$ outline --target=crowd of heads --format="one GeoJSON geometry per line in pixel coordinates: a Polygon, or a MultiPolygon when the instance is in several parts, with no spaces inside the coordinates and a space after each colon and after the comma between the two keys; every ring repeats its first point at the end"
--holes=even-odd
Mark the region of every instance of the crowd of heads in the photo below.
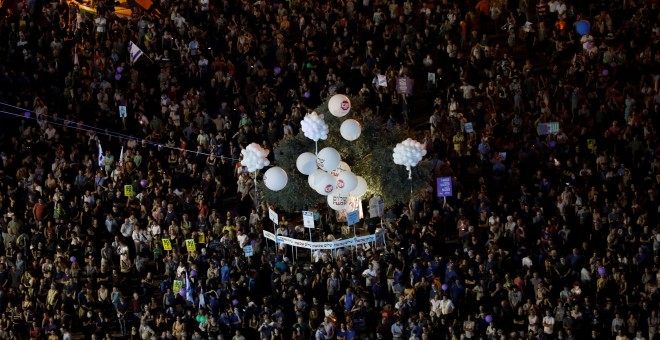
{"type": "MultiPolygon", "coordinates": [[[[654,2],[490,0],[417,2],[372,0],[354,1],[160,1],[143,8],[134,3],[130,17],[114,13],[114,1],[94,2],[94,14],[64,0],[59,2],[5,1],[0,20],[0,229],[0,335],[1,339],[85,338],[186,339],[468,339],[577,338],[655,339],[658,328],[659,185],[658,122],[660,115],[660,7],[654,2]],[[434,180],[420,199],[364,220],[367,228],[383,227],[386,241],[367,247],[298,254],[293,248],[266,242],[262,230],[301,239],[308,237],[295,212],[283,212],[277,227],[268,218],[268,208],[251,177],[240,165],[240,150],[253,141],[271,150],[271,161],[276,161],[277,143],[299,133],[302,118],[337,92],[360,98],[388,127],[399,125],[426,144],[432,177],[452,177],[453,196],[438,200],[434,180]],[[128,44],[138,45],[144,56],[131,61],[128,44]]],[[[320,207],[315,216],[319,235],[340,235],[341,226],[327,208],[320,207]]]]}

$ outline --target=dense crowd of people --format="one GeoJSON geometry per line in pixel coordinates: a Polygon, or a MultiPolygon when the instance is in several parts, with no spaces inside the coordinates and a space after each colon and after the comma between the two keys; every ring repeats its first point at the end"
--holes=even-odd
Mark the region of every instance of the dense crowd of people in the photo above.
{"type": "MultiPolygon", "coordinates": [[[[82,11],[74,2],[5,1],[0,20],[0,229],[0,339],[84,338],[173,339],[560,339],[658,339],[659,168],[657,125],[660,114],[660,8],[656,1],[503,0],[371,1],[160,1],[144,10],[136,4],[129,19],[113,13],[114,2],[95,2],[96,13],[82,11]],[[426,144],[433,176],[453,178],[453,196],[438,200],[431,182],[427,194],[409,206],[394,207],[368,223],[384,225],[386,242],[375,247],[314,252],[307,261],[293,261],[292,249],[268,244],[261,233],[265,229],[295,238],[306,238],[293,213],[284,215],[276,231],[268,217],[268,202],[259,201],[253,178],[240,165],[240,149],[255,141],[274,151],[279,141],[299,133],[301,119],[335,92],[361,98],[389,126],[400,125],[426,144]],[[133,63],[128,56],[131,41],[145,53],[133,63]],[[590,21],[590,33],[575,33],[582,20],[590,21]],[[408,78],[412,91],[403,91],[399,80],[408,78]],[[252,246],[253,256],[245,257],[245,246],[252,246]]],[[[317,210],[317,225],[330,235],[337,226],[326,206],[317,210]]]]}

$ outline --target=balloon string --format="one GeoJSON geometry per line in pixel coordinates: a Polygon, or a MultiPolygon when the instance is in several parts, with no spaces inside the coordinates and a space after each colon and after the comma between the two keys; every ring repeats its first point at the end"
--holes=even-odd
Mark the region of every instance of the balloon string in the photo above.
{"type": "Polygon", "coordinates": [[[258,208],[259,205],[258,202],[257,177],[257,171],[255,170],[254,174],[255,196],[255,208],[258,208]]]}
{"type": "Polygon", "coordinates": [[[315,141],[315,155],[318,156],[318,141],[315,141]]]}
{"type": "Polygon", "coordinates": [[[410,186],[410,204],[409,208],[410,212],[410,218],[412,222],[414,220],[413,207],[413,189],[412,174],[412,170],[410,166],[407,167],[408,171],[410,186]]]}

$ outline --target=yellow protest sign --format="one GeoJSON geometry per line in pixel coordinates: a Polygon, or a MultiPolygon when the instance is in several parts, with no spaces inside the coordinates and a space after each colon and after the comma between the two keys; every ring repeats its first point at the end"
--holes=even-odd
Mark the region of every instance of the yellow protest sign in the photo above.
{"type": "Polygon", "coordinates": [[[196,247],[195,240],[193,239],[188,239],[184,242],[186,243],[186,247],[188,252],[196,251],[196,247]]]}
{"type": "Polygon", "coordinates": [[[174,293],[178,293],[183,287],[183,282],[180,280],[174,280],[172,289],[174,293]]]}
{"type": "Polygon", "coordinates": [[[128,197],[132,197],[133,195],[133,189],[132,185],[124,185],[124,195],[128,197]]]}
{"type": "Polygon", "coordinates": [[[163,249],[167,251],[171,251],[172,249],[171,240],[169,239],[163,239],[161,240],[163,247],[163,249]]]}
{"type": "Polygon", "coordinates": [[[205,240],[205,235],[202,233],[198,233],[198,243],[204,244],[206,243],[205,240]]]}
{"type": "Polygon", "coordinates": [[[594,139],[588,139],[587,142],[587,146],[589,150],[595,149],[594,148],[596,145],[596,140],[594,139]]]}

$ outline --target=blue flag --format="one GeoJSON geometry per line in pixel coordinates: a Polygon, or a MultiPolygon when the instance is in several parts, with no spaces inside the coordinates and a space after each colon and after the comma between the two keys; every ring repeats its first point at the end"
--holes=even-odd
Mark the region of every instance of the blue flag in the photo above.
{"type": "Polygon", "coordinates": [[[199,307],[201,308],[206,306],[204,294],[203,289],[204,288],[200,287],[199,300],[199,307]]]}
{"type": "Polygon", "coordinates": [[[191,302],[194,303],[191,286],[190,287],[190,282],[189,277],[187,271],[186,274],[186,300],[191,302]]]}
{"type": "Polygon", "coordinates": [[[104,167],[104,159],[102,147],[100,141],[98,144],[98,164],[101,169],[105,168],[104,167]]]}

